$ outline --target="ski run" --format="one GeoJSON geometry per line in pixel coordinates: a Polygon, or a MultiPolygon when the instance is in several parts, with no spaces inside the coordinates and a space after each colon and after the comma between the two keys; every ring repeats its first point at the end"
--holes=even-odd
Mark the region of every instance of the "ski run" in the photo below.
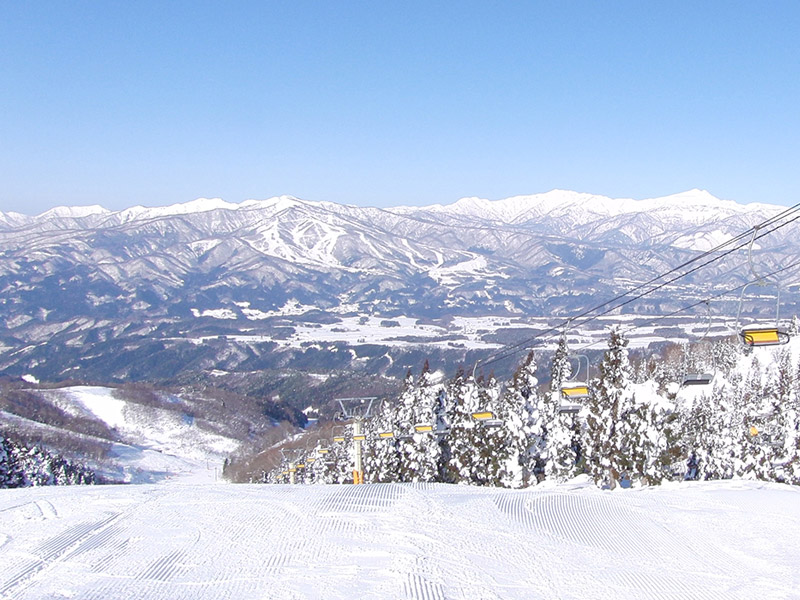
{"type": "Polygon", "coordinates": [[[312,486],[173,483],[119,486],[35,487],[3,490],[0,496],[0,597],[10,600],[67,598],[172,600],[271,599],[561,599],[672,598],[677,599],[800,598],[800,490],[796,486],[741,480],[670,483],[651,488],[600,490],[584,476],[563,484],[544,484],[523,490],[430,484],[317,485],[312,486]]]}

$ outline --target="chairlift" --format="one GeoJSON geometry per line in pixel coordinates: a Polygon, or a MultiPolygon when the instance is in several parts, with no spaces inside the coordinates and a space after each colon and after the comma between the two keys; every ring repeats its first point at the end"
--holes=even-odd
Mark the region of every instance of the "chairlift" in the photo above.
{"type": "Polygon", "coordinates": [[[753,442],[774,447],[779,447],[783,446],[779,442],[775,441],[775,432],[769,429],[759,430],[756,425],[751,425],[749,428],[749,433],[753,442]]]}
{"type": "Polygon", "coordinates": [[[382,431],[378,432],[378,438],[381,439],[393,439],[396,437],[394,431],[392,430],[385,430],[387,431],[382,431]]]}
{"type": "Polygon", "coordinates": [[[736,330],[742,343],[749,348],[780,345],[788,343],[791,337],[786,329],[780,327],[779,316],[781,287],[778,281],[771,282],[756,274],[752,259],[752,248],[758,230],[757,226],[753,231],[753,235],[748,248],[748,263],[752,274],[756,280],[743,286],[740,295],[737,313],[736,330]],[[748,288],[753,287],[773,287],[775,299],[775,319],[773,324],[771,320],[760,320],[746,325],[742,324],[742,311],[748,288]]]}
{"type": "Polygon", "coordinates": [[[684,374],[683,379],[681,385],[684,387],[688,386],[705,385],[709,385],[713,378],[713,373],[688,373],[688,372],[684,374]]]}
{"type": "Polygon", "coordinates": [[[573,359],[576,363],[577,367],[574,373],[575,377],[562,383],[560,387],[561,397],[561,401],[558,411],[561,414],[573,414],[578,413],[582,409],[583,405],[580,401],[590,398],[590,390],[588,381],[589,375],[589,360],[587,356],[583,355],[575,355],[568,358],[571,366],[573,359]],[[581,367],[584,362],[586,368],[583,378],[580,377],[581,371],[581,367]]]}
{"type": "MultiPolygon", "coordinates": [[[[493,412],[489,410],[480,410],[471,413],[471,417],[480,424],[485,427],[496,427],[503,424],[503,420],[497,418],[493,412]]],[[[475,383],[480,388],[476,374],[478,363],[477,361],[473,367],[472,378],[475,383]]],[[[449,428],[444,432],[449,434],[449,428]]]]}
{"type": "Polygon", "coordinates": [[[346,439],[344,432],[344,426],[336,426],[333,428],[333,432],[332,441],[335,443],[344,443],[346,439]]]}
{"type": "MultiPolygon", "coordinates": [[[[704,385],[709,385],[713,379],[714,374],[706,372],[689,372],[686,366],[686,353],[684,353],[684,372],[681,381],[681,387],[704,385]]],[[[706,339],[710,331],[712,322],[711,317],[711,313],[709,301],[705,300],[707,312],[707,324],[706,329],[700,339],[695,342],[695,346],[706,339]]]]}
{"type": "Polygon", "coordinates": [[[739,334],[742,341],[747,347],[756,347],[780,345],[788,343],[790,336],[788,332],[777,326],[765,326],[753,324],[739,328],[739,334]]]}
{"type": "Polygon", "coordinates": [[[503,420],[496,417],[494,413],[490,411],[480,411],[471,413],[472,419],[478,422],[485,427],[497,427],[503,424],[503,420]]]}
{"type": "Polygon", "coordinates": [[[394,439],[402,441],[409,441],[413,439],[414,432],[414,428],[410,422],[405,421],[398,424],[397,428],[391,431],[391,436],[386,439],[394,439]]]}
{"type": "Polygon", "coordinates": [[[431,433],[438,436],[441,436],[449,434],[450,428],[442,424],[422,423],[418,423],[413,426],[414,432],[417,433],[431,433]]]}
{"type": "Polygon", "coordinates": [[[479,411],[478,412],[474,412],[470,415],[475,421],[483,422],[496,419],[494,413],[490,411],[479,411]]]}

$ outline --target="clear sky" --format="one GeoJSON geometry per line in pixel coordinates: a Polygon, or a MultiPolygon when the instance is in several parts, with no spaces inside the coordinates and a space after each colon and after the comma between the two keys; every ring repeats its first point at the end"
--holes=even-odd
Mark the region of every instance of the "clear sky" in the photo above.
{"type": "Polygon", "coordinates": [[[288,194],[307,199],[376,206],[448,203],[466,195],[495,199],[562,188],[617,197],[648,198],[699,187],[725,199],[792,204],[800,200],[800,1],[452,1],[404,1],[118,2],[14,2],[0,2],[0,210],[35,214],[57,205],[100,204],[114,210],[138,204],[155,206],[217,196],[231,202],[288,194]]]}

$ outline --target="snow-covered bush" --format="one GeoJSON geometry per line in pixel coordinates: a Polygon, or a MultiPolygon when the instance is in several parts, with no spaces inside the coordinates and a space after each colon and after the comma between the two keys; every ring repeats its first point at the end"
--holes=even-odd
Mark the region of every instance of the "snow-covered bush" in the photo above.
{"type": "Polygon", "coordinates": [[[93,484],[98,482],[94,472],[84,466],[73,464],[59,455],[52,454],[36,446],[30,448],[16,443],[4,436],[0,436],[0,488],[9,488],[51,485],[93,484]]]}

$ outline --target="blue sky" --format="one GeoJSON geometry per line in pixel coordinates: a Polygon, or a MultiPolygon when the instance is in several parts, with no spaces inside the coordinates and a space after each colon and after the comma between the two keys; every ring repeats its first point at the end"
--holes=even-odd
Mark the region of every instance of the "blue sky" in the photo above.
{"type": "Polygon", "coordinates": [[[291,2],[6,2],[0,5],[0,210],[35,214],[56,205],[99,204],[115,210],[136,204],[154,206],[218,196],[231,202],[288,194],[308,199],[377,206],[442,203],[473,195],[494,199],[561,188],[620,197],[656,197],[697,187],[732,201],[794,204],[800,185],[800,2],[643,2],[639,1],[497,2],[328,2],[295,0],[291,2]]]}

